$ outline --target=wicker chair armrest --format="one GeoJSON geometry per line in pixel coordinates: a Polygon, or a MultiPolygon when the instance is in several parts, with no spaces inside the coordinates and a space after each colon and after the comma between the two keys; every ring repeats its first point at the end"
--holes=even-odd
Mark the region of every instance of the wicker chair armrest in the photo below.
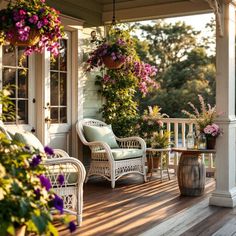
{"type": "Polygon", "coordinates": [[[96,156],[100,154],[96,153],[101,150],[104,150],[106,158],[110,161],[113,162],[114,160],[114,158],[112,154],[110,146],[106,143],[101,141],[92,141],[94,142],[89,142],[87,143],[91,150],[92,154],[92,155],[96,156]]]}
{"type": "Polygon", "coordinates": [[[126,148],[136,148],[138,147],[145,151],[146,151],[146,143],[142,138],[135,136],[131,137],[123,138],[117,138],[116,136],[116,139],[121,147],[126,148]]]}
{"type": "Polygon", "coordinates": [[[94,142],[89,142],[87,143],[88,145],[91,149],[91,151],[103,150],[104,148],[106,151],[110,151],[111,150],[109,145],[107,143],[100,141],[92,141],[94,142]]]}
{"type": "MultiPolygon", "coordinates": [[[[63,175],[64,168],[63,167],[64,166],[71,165],[73,166],[73,170],[77,173],[78,178],[78,182],[77,180],[79,186],[83,184],[85,179],[86,173],[84,166],[80,161],[73,157],[60,157],[62,158],[53,159],[55,158],[45,160],[43,164],[44,165],[48,168],[48,167],[52,166],[56,167],[55,166],[61,167],[63,168],[58,168],[60,169],[60,173],[63,175]]],[[[67,181],[66,179],[65,177],[65,181],[67,181]]],[[[66,167],[65,170],[67,170],[66,167]]],[[[68,173],[67,171],[66,174],[68,173]]]]}
{"type": "Polygon", "coordinates": [[[61,149],[53,149],[54,151],[54,156],[53,154],[52,158],[59,158],[66,157],[70,158],[69,154],[63,150],[61,149]]]}

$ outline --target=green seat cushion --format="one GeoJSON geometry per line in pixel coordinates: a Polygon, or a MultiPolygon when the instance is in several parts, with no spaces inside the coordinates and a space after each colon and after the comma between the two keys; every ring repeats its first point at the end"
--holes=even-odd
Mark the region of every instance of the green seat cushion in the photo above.
{"type": "MultiPolygon", "coordinates": [[[[135,158],[140,157],[143,155],[143,151],[142,149],[138,149],[130,148],[131,149],[125,148],[118,148],[114,149],[111,149],[112,154],[114,158],[117,162],[117,160],[122,160],[135,158]]],[[[96,151],[99,152],[104,152],[104,150],[100,150],[102,151],[96,151]]]]}
{"type": "Polygon", "coordinates": [[[90,126],[84,125],[83,127],[84,133],[86,140],[90,142],[97,141],[101,141],[106,143],[112,148],[119,148],[119,146],[115,138],[115,136],[110,125],[106,126],[90,126]]]}
{"type": "Polygon", "coordinates": [[[15,133],[14,137],[14,141],[15,140],[22,143],[32,147],[39,150],[40,152],[44,152],[44,148],[43,146],[36,136],[29,132],[25,131],[18,133],[20,132],[15,133]]]}

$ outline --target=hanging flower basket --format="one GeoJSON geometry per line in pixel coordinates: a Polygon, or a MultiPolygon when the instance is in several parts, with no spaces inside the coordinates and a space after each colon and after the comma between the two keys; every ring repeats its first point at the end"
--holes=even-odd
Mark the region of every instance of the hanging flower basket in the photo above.
{"type": "Polygon", "coordinates": [[[119,69],[124,63],[124,59],[123,61],[121,60],[116,60],[114,61],[111,56],[105,56],[103,57],[102,58],[103,62],[105,66],[109,69],[119,69]]]}
{"type": "Polygon", "coordinates": [[[63,37],[64,33],[63,29],[59,15],[59,12],[45,3],[45,0],[19,0],[15,1],[10,1],[5,9],[0,10],[0,45],[5,43],[7,41],[16,46],[25,46],[24,56],[30,55],[35,52],[42,53],[45,48],[50,51],[52,56],[57,56],[59,53],[59,48],[60,46],[58,41],[63,37]]]}
{"type": "Polygon", "coordinates": [[[12,38],[9,38],[7,39],[12,45],[17,46],[23,46],[25,47],[32,46],[36,45],[39,41],[40,39],[40,35],[38,31],[34,29],[30,30],[28,39],[24,41],[20,40],[19,35],[14,27],[12,31],[12,38]]]}

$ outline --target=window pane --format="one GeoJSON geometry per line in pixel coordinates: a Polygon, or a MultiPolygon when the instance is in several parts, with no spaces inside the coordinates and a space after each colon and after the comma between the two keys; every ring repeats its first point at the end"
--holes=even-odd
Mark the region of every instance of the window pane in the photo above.
{"type": "Polygon", "coordinates": [[[9,85],[13,85],[12,88],[12,94],[9,96],[12,98],[16,98],[16,90],[15,92],[16,88],[16,69],[8,68],[4,68],[3,71],[3,86],[9,85]]]}
{"type": "Polygon", "coordinates": [[[28,75],[26,71],[26,73],[22,70],[18,70],[18,98],[28,98],[28,75]]]}
{"type": "Polygon", "coordinates": [[[60,40],[60,55],[59,53],[60,57],[60,71],[66,71],[67,69],[67,40],[63,39],[64,40],[60,40]]]}
{"type": "Polygon", "coordinates": [[[67,123],[67,109],[65,106],[64,108],[60,108],[60,123],[67,123]]]}
{"type": "Polygon", "coordinates": [[[50,85],[50,94],[51,92],[50,97],[51,101],[50,102],[52,106],[56,106],[59,105],[59,101],[58,100],[59,96],[58,91],[59,91],[58,86],[59,80],[58,75],[59,77],[59,73],[53,72],[51,72],[50,85]]]}
{"type": "Polygon", "coordinates": [[[4,112],[3,111],[3,115],[6,119],[6,122],[10,122],[15,123],[16,119],[16,101],[14,100],[12,100],[12,102],[14,105],[13,104],[13,108],[10,115],[7,111],[6,113],[4,112]]]}
{"type": "MultiPolygon", "coordinates": [[[[19,64],[19,60],[20,62],[21,57],[23,54],[25,48],[23,47],[18,47],[18,66],[19,64]]],[[[22,63],[23,67],[28,68],[28,57],[25,57],[22,61],[22,63]]]]}
{"type": "Polygon", "coordinates": [[[65,73],[60,73],[60,105],[62,105],[66,106],[67,104],[67,80],[66,82],[67,74],[65,73]]]}
{"type": "Polygon", "coordinates": [[[28,122],[28,101],[26,100],[19,100],[18,103],[18,115],[19,123],[22,123],[27,124],[28,122]]]}
{"type": "Polygon", "coordinates": [[[58,108],[51,108],[51,117],[52,121],[50,122],[55,123],[59,123],[59,115],[58,108]]]}
{"type": "Polygon", "coordinates": [[[51,57],[50,64],[50,70],[58,70],[59,68],[59,61],[58,56],[53,59],[51,57]]]}
{"type": "Polygon", "coordinates": [[[16,66],[16,54],[15,47],[14,47],[10,45],[8,46],[3,46],[3,65],[6,66],[16,66]]]}

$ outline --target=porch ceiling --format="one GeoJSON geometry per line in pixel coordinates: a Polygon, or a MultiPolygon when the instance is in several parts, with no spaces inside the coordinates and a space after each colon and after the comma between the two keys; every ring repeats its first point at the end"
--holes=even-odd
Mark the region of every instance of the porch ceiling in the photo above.
{"type": "MultiPolygon", "coordinates": [[[[116,0],[116,19],[119,21],[130,21],[162,18],[174,16],[187,15],[203,13],[211,12],[211,9],[206,1],[207,0],[140,0],[116,0]]],[[[85,21],[85,26],[98,26],[102,25],[111,21],[112,17],[112,0],[55,0],[47,0],[47,3],[61,11],[64,14],[77,18],[79,18],[85,21]]]]}

